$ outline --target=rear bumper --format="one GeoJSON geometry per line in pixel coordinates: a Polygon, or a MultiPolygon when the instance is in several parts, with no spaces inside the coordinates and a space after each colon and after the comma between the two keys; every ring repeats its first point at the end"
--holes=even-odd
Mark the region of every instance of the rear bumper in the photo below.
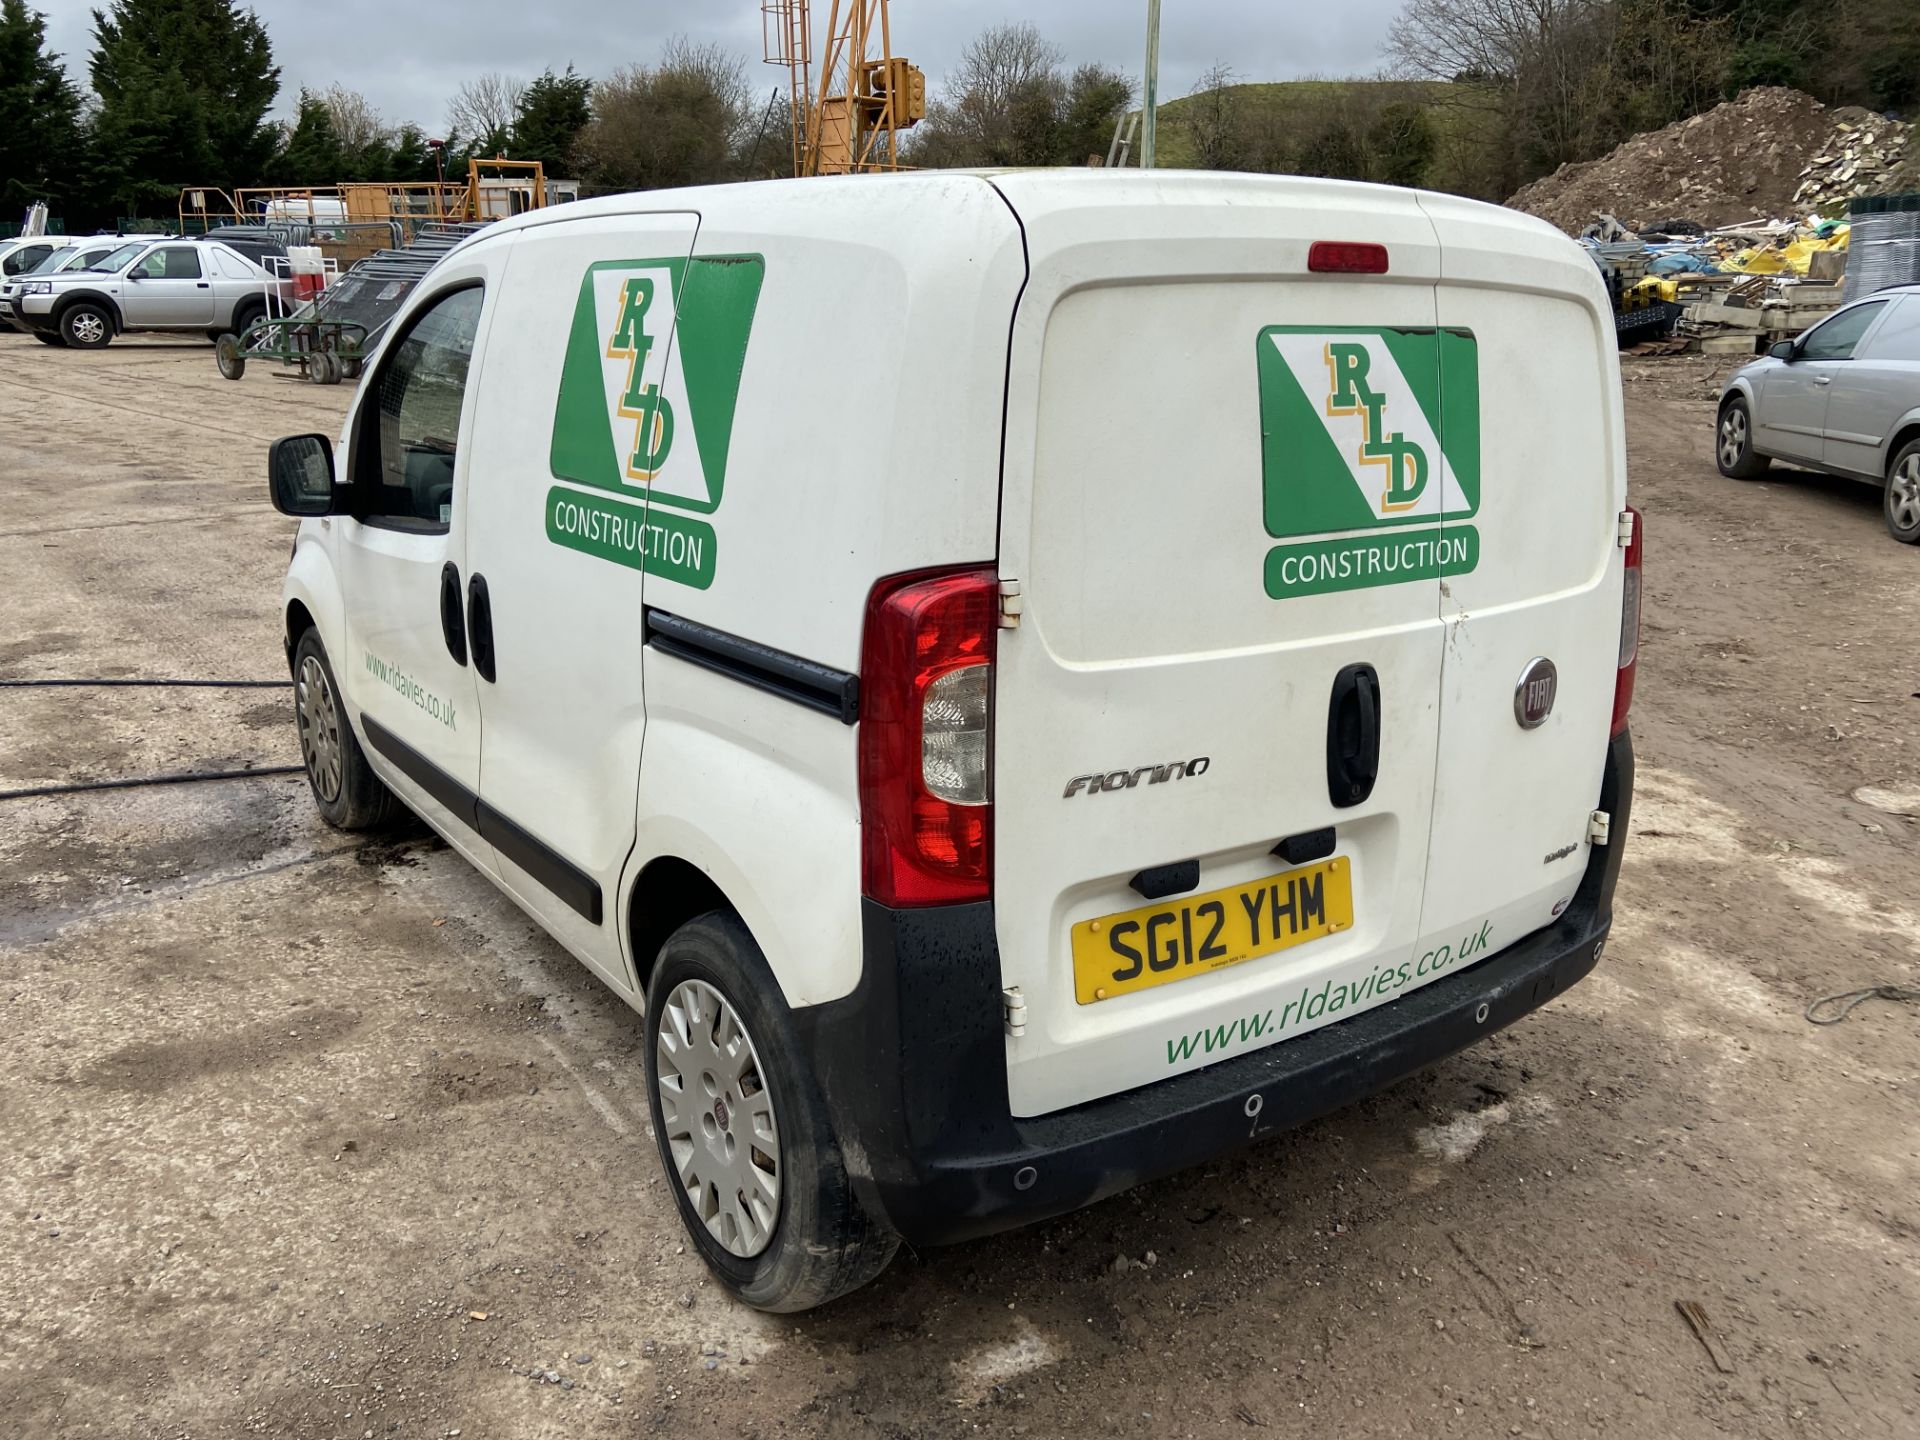
{"type": "Polygon", "coordinates": [[[929,1245],[967,1240],[1071,1211],[1154,1178],[1193,1166],[1264,1135],[1306,1123],[1450,1056],[1533,1011],[1590,973],[1604,948],[1627,829],[1634,769],[1630,739],[1625,733],[1612,742],[1599,806],[1612,814],[1612,844],[1594,850],[1575,898],[1556,923],[1466,969],[1356,1017],[1222,1063],[1043,1117],[1016,1119],[1009,1111],[992,904],[900,911],[865,905],[863,982],[845,999],[795,1013],[864,1204],[912,1244],[929,1245]]]}

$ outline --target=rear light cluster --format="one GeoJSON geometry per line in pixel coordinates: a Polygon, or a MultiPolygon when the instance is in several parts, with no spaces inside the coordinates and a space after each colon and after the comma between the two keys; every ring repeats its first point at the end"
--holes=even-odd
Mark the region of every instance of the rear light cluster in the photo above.
{"type": "Polygon", "coordinates": [[[859,773],[863,892],[879,903],[901,908],[985,899],[990,892],[991,817],[988,743],[993,651],[998,622],[998,578],[993,568],[912,572],[882,580],[871,593],[866,610],[860,669],[859,773]]]}
{"type": "Polygon", "coordinates": [[[1626,729],[1635,687],[1641,610],[1644,520],[1639,511],[1630,506],[1627,512],[1632,518],[1632,535],[1625,552],[1624,587],[1616,688],[1613,707],[1611,733],[1616,736],[1626,729]]]}

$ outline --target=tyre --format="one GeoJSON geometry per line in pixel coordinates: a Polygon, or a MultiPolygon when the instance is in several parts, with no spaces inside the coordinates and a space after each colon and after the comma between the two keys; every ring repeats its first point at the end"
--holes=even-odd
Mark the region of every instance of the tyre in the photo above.
{"type": "Polygon", "coordinates": [[[386,822],[394,811],[396,799],[370,768],[347,719],[340,693],[316,628],[305,630],[294,653],[295,712],[304,767],[317,808],[329,824],[346,831],[372,830],[386,822]]]}
{"type": "Polygon", "coordinates": [[[1915,439],[1898,450],[1890,462],[1883,503],[1883,513],[1889,532],[1895,539],[1908,544],[1920,543],[1920,439],[1915,439]]]}
{"type": "Polygon", "coordinates": [[[42,344],[53,347],[64,348],[66,343],[63,337],[58,334],[52,334],[36,331],[33,337],[42,344]]]}
{"type": "Polygon", "coordinates": [[[1731,478],[1754,479],[1766,473],[1770,464],[1769,458],[1754,452],[1750,409],[1744,397],[1735,395],[1720,408],[1716,432],[1716,459],[1720,473],[1731,478]]]}
{"type": "Polygon", "coordinates": [[[63,342],[70,347],[85,349],[104,348],[111,341],[114,331],[113,318],[105,308],[90,302],[80,302],[72,305],[63,312],[59,321],[59,334],[63,342]]]}
{"type": "Polygon", "coordinates": [[[326,385],[337,384],[339,380],[338,362],[331,353],[324,351],[310,353],[306,369],[307,380],[316,385],[326,385]]]}
{"type": "Polygon", "coordinates": [[[246,367],[246,361],[239,337],[230,333],[219,334],[215,344],[216,362],[220,375],[231,381],[237,381],[243,378],[246,367]]]}
{"type": "Polygon", "coordinates": [[[265,317],[265,307],[263,302],[256,300],[237,306],[233,313],[230,332],[243,339],[252,327],[265,317]]]}
{"type": "Polygon", "coordinates": [[[648,991],[645,1059],[651,1115],[660,1157],[683,1223],[710,1270],[733,1296],[760,1310],[787,1313],[814,1308],[869,1282],[886,1268],[899,1239],[870,1220],[858,1201],[819,1089],[800,1054],[790,1016],[760,950],[738,917],[717,910],[683,925],[663,946],[648,991]]]}
{"type": "Polygon", "coordinates": [[[364,360],[359,357],[344,357],[340,360],[341,374],[343,379],[347,381],[357,381],[363,373],[364,360]]]}

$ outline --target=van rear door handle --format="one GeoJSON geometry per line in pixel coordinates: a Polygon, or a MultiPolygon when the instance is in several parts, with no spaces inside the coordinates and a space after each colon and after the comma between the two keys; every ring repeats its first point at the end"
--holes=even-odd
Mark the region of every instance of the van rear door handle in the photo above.
{"type": "Polygon", "coordinates": [[[468,651],[459,570],[450,560],[442,568],[439,598],[440,616],[445,643],[452,658],[462,667],[468,665],[468,651]]]}
{"type": "Polygon", "coordinates": [[[1373,666],[1355,663],[1342,669],[1334,680],[1330,700],[1327,740],[1327,768],[1330,802],[1340,808],[1357,805],[1369,798],[1378,774],[1381,732],[1379,678],[1373,666]]]}
{"type": "Polygon", "coordinates": [[[487,583],[483,576],[476,574],[469,577],[467,599],[467,620],[472,664],[480,676],[490,683],[496,680],[495,656],[491,620],[490,598],[487,583]]]}

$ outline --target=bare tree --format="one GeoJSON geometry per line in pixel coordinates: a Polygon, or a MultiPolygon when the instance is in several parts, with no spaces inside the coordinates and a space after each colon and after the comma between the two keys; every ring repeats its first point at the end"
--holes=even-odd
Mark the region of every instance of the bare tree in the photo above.
{"type": "Polygon", "coordinates": [[[969,44],[946,88],[957,97],[955,108],[961,130],[973,144],[985,164],[1034,163],[1042,158],[1032,153],[1036,126],[1059,107],[1064,83],[1059,72],[1065,53],[1029,23],[1006,23],[986,29],[969,44]]]}
{"type": "Polygon", "coordinates": [[[336,83],[323,92],[319,97],[329,114],[334,132],[344,149],[353,154],[363,153],[376,144],[390,143],[392,131],[378,111],[364,95],[336,83]]]}
{"type": "Polygon", "coordinates": [[[1593,74],[1612,47],[1619,7],[1610,0],[1409,0],[1389,30],[1385,49],[1397,72],[1410,78],[1457,82],[1451,101],[1501,111],[1514,146],[1529,167],[1549,167],[1580,156],[1591,147],[1600,110],[1593,74]]]}
{"type": "Polygon", "coordinates": [[[606,189],[637,190],[720,181],[735,177],[743,138],[758,117],[758,107],[750,103],[743,61],[716,44],[694,44],[678,37],[668,43],[658,64],[626,66],[593,86],[592,119],[576,141],[576,153],[590,182],[606,189]]]}
{"type": "Polygon", "coordinates": [[[1185,108],[1187,130],[1192,144],[1194,165],[1198,168],[1217,170],[1245,168],[1246,137],[1239,97],[1235,90],[1240,78],[1230,65],[1217,60],[1199,79],[1190,93],[1192,102],[1185,108]]]}
{"type": "Polygon", "coordinates": [[[462,84],[448,104],[447,119],[449,130],[475,141],[482,141],[507,134],[516,116],[528,82],[499,72],[489,72],[462,84]]]}

